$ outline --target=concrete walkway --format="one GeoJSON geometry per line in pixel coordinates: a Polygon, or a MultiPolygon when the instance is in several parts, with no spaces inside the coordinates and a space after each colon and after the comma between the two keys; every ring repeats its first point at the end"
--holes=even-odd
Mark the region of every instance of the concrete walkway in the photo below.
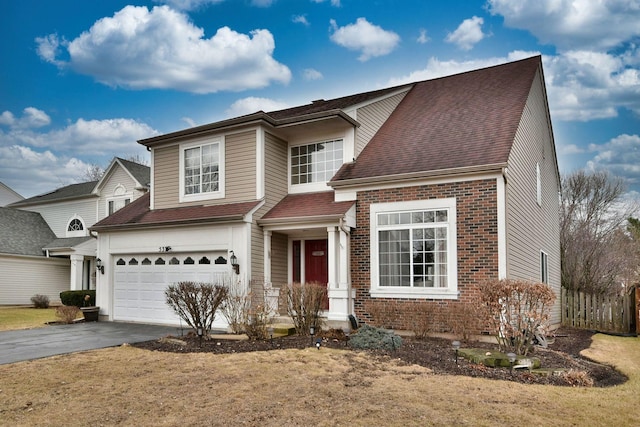
{"type": "Polygon", "coordinates": [[[83,322],[69,325],[54,325],[36,329],[9,331],[0,332],[0,364],[5,364],[88,350],[110,347],[157,339],[170,334],[176,336],[181,335],[178,327],[128,323],[110,322],[83,322]]]}

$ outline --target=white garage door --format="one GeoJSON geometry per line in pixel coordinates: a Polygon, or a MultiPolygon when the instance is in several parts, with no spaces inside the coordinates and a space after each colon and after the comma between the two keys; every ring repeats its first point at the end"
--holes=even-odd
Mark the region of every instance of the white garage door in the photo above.
{"type": "MultiPolygon", "coordinates": [[[[217,254],[147,254],[120,256],[115,257],[114,278],[114,320],[176,325],[180,325],[180,319],[166,303],[164,292],[170,284],[185,281],[212,283],[224,283],[224,279],[230,273],[230,267],[226,262],[224,253],[217,254]]],[[[214,328],[227,328],[226,318],[218,311],[214,323],[214,328]]]]}

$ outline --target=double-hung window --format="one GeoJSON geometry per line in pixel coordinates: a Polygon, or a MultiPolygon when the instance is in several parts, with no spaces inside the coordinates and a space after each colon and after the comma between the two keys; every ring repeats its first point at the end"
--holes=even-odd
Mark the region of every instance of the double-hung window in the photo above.
{"type": "Polygon", "coordinates": [[[291,184],[295,185],[320,183],[324,184],[330,180],[343,163],[343,139],[332,140],[297,146],[290,147],[290,162],[291,166],[290,170],[291,184]]]}
{"type": "Polygon", "coordinates": [[[194,143],[182,146],[180,154],[181,162],[181,187],[180,192],[182,201],[198,200],[202,200],[210,198],[220,198],[224,197],[224,149],[221,137],[204,142],[194,143]]]}
{"type": "Polygon", "coordinates": [[[456,221],[455,198],[404,202],[371,204],[371,259],[372,297],[401,297],[457,298],[456,221]]]}

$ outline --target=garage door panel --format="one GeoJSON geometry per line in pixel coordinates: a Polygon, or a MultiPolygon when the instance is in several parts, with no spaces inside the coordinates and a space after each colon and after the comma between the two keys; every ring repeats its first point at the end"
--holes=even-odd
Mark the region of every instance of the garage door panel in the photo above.
{"type": "MultiPolygon", "coordinates": [[[[168,286],[183,281],[214,283],[224,283],[224,278],[229,274],[229,267],[225,265],[213,264],[205,264],[220,256],[225,257],[224,253],[220,254],[173,254],[169,256],[162,256],[142,254],[117,258],[114,274],[114,320],[120,320],[180,325],[180,319],[167,304],[164,293],[168,286]],[[139,263],[131,262],[132,258],[136,259],[139,263]]],[[[221,314],[217,312],[214,328],[227,328],[227,322],[221,314]]]]}

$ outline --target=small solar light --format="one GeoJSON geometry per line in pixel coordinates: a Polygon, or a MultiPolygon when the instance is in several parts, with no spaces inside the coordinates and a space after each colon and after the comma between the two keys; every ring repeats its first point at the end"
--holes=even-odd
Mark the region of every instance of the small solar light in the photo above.
{"type": "Polygon", "coordinates": [[[315,327],[316,326],[310,326],[310,330],[309,328],[311,339],[311,345],[315,344],[314,343],[315,327]]]}
{"type": "Polygon", "coordinates": [[[317,349],[320,350],[321,344],[322,339],[321,338],[317,338],[316,343],[316,345],[315,343],[317,349]]]}
{"type": "Polygon", "coordinates": [[[273,343],[273,338],[274,328],[271,326],[267,328],[267,331],[270,337],[270,341],[272,345],[273,343]]]}
{"type": "Polygon", "coordinates": [[[460,348],[461,344],[460,341],[456,340],[452,342],[452,348],[454,349],[455,353],[455,360],[457,366],[458,364],[458,352],[460,348]]]}
{"type": "Polygon", "coordinates": [[[516,354],[512,352],[506,354],[510,364],[510,371],[514,370],[513,369],[513,366],[516,360],[516,354]]]}
{"type": "Polygon", "coordinates": [[[202,345],[203,332],[204,332],[202,327],[200,326],[198,326],[196,331],[198,338],[199,336],[200,344],[200,348],[202,345]]]}

